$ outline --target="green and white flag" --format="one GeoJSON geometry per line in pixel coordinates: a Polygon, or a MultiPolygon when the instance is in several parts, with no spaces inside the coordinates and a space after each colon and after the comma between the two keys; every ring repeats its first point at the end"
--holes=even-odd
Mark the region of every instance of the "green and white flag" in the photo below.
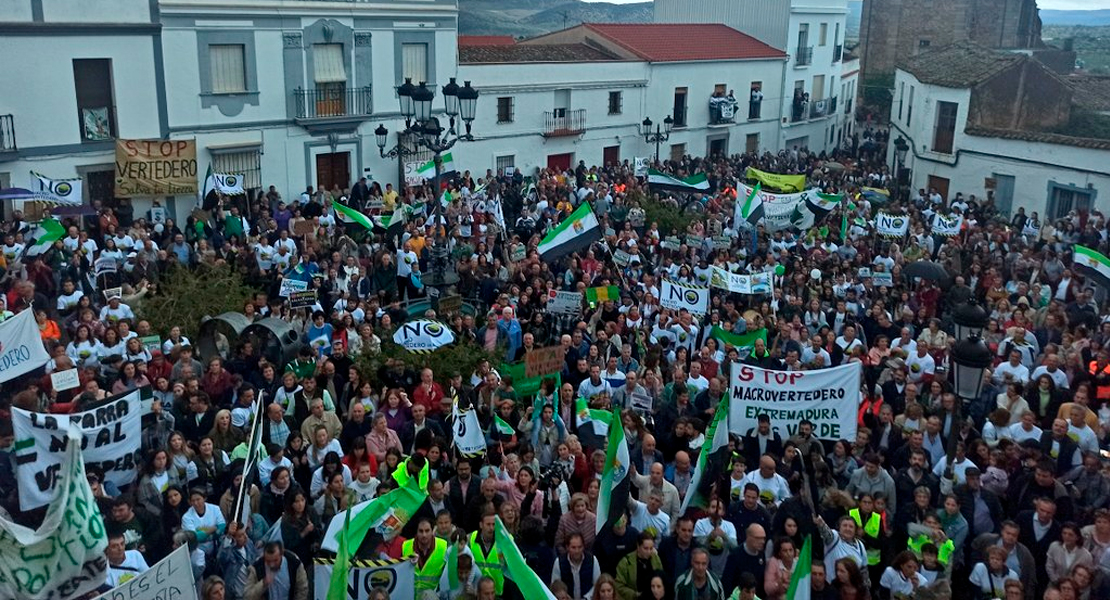
{"type": "Polygon", "coordinates": [[[678,514],[684,514],[689,506],[701,508],[708,507],[711,494],[711,489],[721,473],[725,471],[730,457],[729,442],[729,395],[725,394],[715,409],[714,417],[706,434],[706,441],[702,446],[689,485],[688,492],[678,514]]]}
{"type": "Polygon", "coordinates": [[[500,416],[495,414],[494,417],[494,426],[500,435],[511,436],[516,435],[516,430],[507,422],[503,420],[500,416]]]}
{"type": "Polygon", "coordinates": [[[670,175],[654,169],[648,169],[648,182],[649,186],[673,191],[694,193],[697,192],[704,192],[710,190],[710,184],[705,173],[699,173],[683,179],[679,179],[670,175]]]}
{"type": "Polygon", "coordinates": [[[505,527],[500,517],[496,517],[495,526],[495,544],[501,553],[505,575],[515,583],[521,594],[522,598],[529,600],[556,600],[555,596],[528,564],[512,537],[505,527]]]}
{"type": "MultiPolygon", "coordinates": [[[[422,177],[429,180],[433,179],[435,175],[435,164],[434,159],[427,162],[417,169],[417,173],[422,177]]],[[[442,156],[442,168],[441,173],[447,173],[455,171],[452,153],[448,152],[442,156]]]]}
{"type": "Polygon", "coordinates": [[[602,238],[602,230],[591,205],[587,202],[583,202],[580,206],[558,225],[547,234],[537,247],[544,262],[553,261],[566,255],[586,248],[594,242],[602,238]]]}
{"type": "Polygon", "coordinates": [[[630,495],[630,481],[629,474],[630,456],[623,430],[619,409],[614,409],[609,427],[608,443],[597,507],[596,532],[600,533],[604,527],[617,521],[624,515],[630,495]]]}
{"type": "Polygon", "coordinates": [[[786,594],[785,598],[792,600],[810,600],[812,591],[811,584],[811,573],[812,543],[811,536],[807,535],[800,553],[797,559],[789,587],[786,594]]]}
{"type": "Polygon", "coordinates": [[[761,183],[757,182],[750,193],[742,203],[738,203],[736,214],[734,217],[734,226],[739,226],[739,224],[745,222],[753,226],[757,225],[763,218],[765,213],[761,196],[761,183]]]}
{"type": "Polygon", "coordinates": [[[1074,253],[1073,264],[1074,269],[1080,274],[1105,288],[1110,289],[1110,258],[1093,249],[1084,246],[1076,245],[1074,253]]]}
{"type": "Polygon", "coordinates": [[[427,498],[427,493],[419,490],[414,486],[404,485],[376,499],[357,504],[350,509],[349,523],[345,524],[343,520],[333,518],[320,545],[325,550],[338,553],[343,541],[339,538],[345,535],[348,547],[357,550],[368,533],[373,530],[382,535],[387,542],[398,535],[427,498]]]}
{"type": "Polygon", "coordinates": [[[367,216],[354,208],[345,205],[338,202],[333,202],[333,206],[341,221],[348,223],[358,224],[368,231],[373,231],[374,227],[374,222],[367,216]]]}
{"type": "Polygon", "coordinates": [[[30,236],[33,241],[28,243],[24,252],[25,257],[34,257],[45,253],[52,247],[55,241],[63,238],[66,234],[66,230],[64,226],[54,218],[50,217],[40,222],[30,236]]]}
{"type": "Polygon", "coordinates": [[[592,449],[599,449],[604,447],[612,418],[612,413],[607,411],[589,408],[588,399],[580,396],[576,402],[575,426],[580,440],[584,447],[592,449]]]}

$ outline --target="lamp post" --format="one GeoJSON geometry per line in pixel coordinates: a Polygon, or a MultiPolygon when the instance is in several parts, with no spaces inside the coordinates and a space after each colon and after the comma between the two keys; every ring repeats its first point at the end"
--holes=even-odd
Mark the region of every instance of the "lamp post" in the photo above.
{"type": "Polygon", "coordinates": [[[958,434],[961,427],[961,414],[966,403],[977,399],[982,391],[986,370],[993,362],[993,355],[976,332],[957,342],[953,348],[951,355],[952,363],[952,379],[955,395],[957,396],[947,448],[947,460],[948,470],[952,468],[955,459],[958,434]]]}
{"type": "Polygon", "coordinates": [[[983,330],[989,323],[989,313],[973,299],[969,300],[957,307],[953,312],[953,319],[955,326],[955,335],[957,339],[968,339],[973,336],[981,336],[983,330]]]}
{"type": "Polygon", "coordinates": [[[663,122],[662,129],[659,124],[654,124],[656,129],[652,130],[653,124],[650,118],[645,118],[642,124],[642,133],[646,143],[655,145],[655,162],[659,163],[659,158],[660,144],[668,140],[674,123],[672,116],[667,116],[663,122]]]}
{"type": "MultiPolygon", "coordinates": [[[[431,114],[436,92],[423,82],[414,87],[409,77],[397,90],[401,113],[405,120],[406,128],[403,133],[411,135],[417,146],[421,146],[432,152],[435,169],[431,215],[434,230],[433,239],[434,243],[430,248],[433,266],[430,276],[425,278],[424,283],[442,293],[449,286],[457,283],[458,278],[453,269],[448,270],[449,254],[446,237],[446,228],[441,226],[443,208],[440,199],[440,181],[442,174],[442,154],[450,149],[459,141],[470,141],[474,140],[471,130],[476,114],[476,107],[479,93],[468,80],[460,87],[453,76],[442,89],[444,100],[444,111],[449,120],[446,128],[442,126],[439,119],[431,114]],[[456,119],[461,118],[465,132],[459,132],[456,127],[456,119]]],[[[401,143],[387,152],[388,129],[380,124],[375,131],[377,144],[382,157],[403,156],[417,151],[405,149],[401,143]]]]}
{"type": "MultiPolygon", "coordinates": [[[[896,175],[899,187],[899,194],[901,195],[903,180],[902,176],[905,158],[909,150],[909,146],[906,140],[900,134],[894,142],[895,154],[897,169],[896,175]]],[[[905,185],[909,186],[909,182],[905,182],[905,185]]]]}

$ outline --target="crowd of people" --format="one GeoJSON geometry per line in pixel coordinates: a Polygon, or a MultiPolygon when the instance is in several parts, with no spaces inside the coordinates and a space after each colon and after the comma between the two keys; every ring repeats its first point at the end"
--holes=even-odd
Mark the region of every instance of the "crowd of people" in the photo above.
{"type": "Polygon", "coordinates": [[[451,176],[446,192],[358,181],[349,189],[313,190],[288,200],[272,187],[252,198],[227,198],[183,224],[101,206],[92,218],[64,219],[69,233],[44,255],[23,257],[30,224],[18,213],[3,221],[1,319],[32,309],[52,360],[45,369],[6,383],[0,398],[0,498],[15,521],[35,521],[18,509],[10,407],[61,414],[85,410],[111,396],[150,385],[155,399],[143,422],[143,460],[134,484],[118,489],[93,468],[87,472],[108,532],[109,587],[134,577],[180,546],[188,545],[202,599],[309,600],[324,531],[349,508],[395,489],[398,467],[428,464],[427,500],[396,539],[370,534],[356,555],[416,561],[416,598],[519,598],[500,561],[493,526],[498,515],[534,571],[559,600],[783,600],[809,541],[812,599],[977,598],[1089,600],[1110,593],[1110,318],[1105,293],[1071,269],[1075,243],[1107,251],[1108,220],[1099,212],[1073,212],[1059,219],[1000,215],[991,198],[900,189],[884,159],[885,133],[868,131],[864,143],[826,155],[796,148],[774,153],[683,159],[657,165],[678,178],[706,172],[712,190],[692,196],[651,189],[628,162],[557,172],[451,176]],[[787,372],[861,363],[859,427],[854,439],[818,439],[806,420],[791,437],[764,415],[752,430],[731,436],[729,468],[707,474],[713,489],[706,505],[683,508],[709,425],[736,362],[787,372]],[[231,265],[258,291],[242,313],[286,319],[310,341],[285,365],[267,359],[248,342],[222,355],[200,356],[189,335],[199,324],[149,322],[142,309],[169,271],[231,265]],[[444,243],[458,292],[475,311],[439,316],[457,339],[495,357],[464,373],[392,359],[379,371],[362,371],[360,357],[381,353],[410,314],[401,303],[423,297],[444,243]],[[805,176],[809,185],[848,199],[811,229],[769,231],[733,221],[738,185],[748,168],[805,176]],[[619,409],[631,457],[632,497],[618,520],[597,512],[607,449],[579,431],[578,398],[599,409],[619,409]],[[958,399],[950,383],[954,308],[974,299],[990,313],[983,339],[995,357],[980,398],[958,399]],[[661,278],[708,286],[712,265],[734,272],[782,272],[772,295],[741,295],[713,288],[707,315],[660,307],[661,278]],[[558,260],[542,260],[535,248],[545,233],[586,201],[605,230],[604,240],[558,260]],[[519,393],[501,366],[557,343],[566,349],[565,366],[532,397],[519,393]],[[454,402],[477,411],[488,446],[478,458],[460,456],[454,445],[454,402]],[[547,314],[551,292],[618,285],[620,297],[582,306],[578,318],[547,314]],[[265,456],[248,474],[249,522],[235,512],[254,415],[261,410],[265,456]],[[407,214],[403,229],[364,230],[336,213],[335,202],[374,214],[407,214]],[[279,293],[290,277],[318,290],[315,308],[292,310],[279,293]],[[879,239],[872,220],[879,208],[912,222],[904,239],[879,239]],[[902,277],[904,267],[921,259],[941,263],[950,279],[937,282],[902,277]],[[731,347],[710,334],[714,326],[734,334],[768,330],[752,347],[731,347]],[[732,238],[729,248],[661,244],[668,235],[732,238]],[[80,388],[55,392],[49,373],[79,368],[80,388]],[[964,218],[958,235],[932,235],[934,214],[964,218]],[[457,576],[442,579],[445,545],[459,544],[457,576]],[[107,257],[117,262],[113,282],[96,275],[94,265],[107,257]],[[660,231],[659,214],[685,230],[660,231]],[[886,272],[891,285],[875,285],[872,274],[886,272]],[[865,188],[890,189],[889,196],[859,193],[865,188]],[[156,348],[140,340],[161,335],[156,348]],[[105,301],[105,287],[122,289],[105,301]]]}

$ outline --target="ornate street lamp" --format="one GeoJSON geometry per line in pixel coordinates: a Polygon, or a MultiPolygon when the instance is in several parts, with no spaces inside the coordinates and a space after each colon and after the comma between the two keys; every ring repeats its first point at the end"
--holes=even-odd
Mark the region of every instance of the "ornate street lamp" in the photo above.
{"type": "Polygon", "coordinates": [[[650,118],[645,118],[643,122],[641,131],[646,143],[655,145],[655,162],[659,162],[659,156],[660,144],[668,140],[673,127],[674,121],[671,116],[667,116],[663,122],[662,130],[659,125],[652,122],[650,118]],[[654,131],[652,130],[654,124],[654,131]]]}
{"type": "Polygon", "coordinates": [[[989,313],[973,299],[969,300],[955,309],[953,313],[953,319],[955,326],[955,336],[957,340],[965,340],[975,336],[981,336],[983,331],[989,323],[989,313]]]}
{"type": "Polygon", "coordinates": [[[968,338],[958,341],[953,348],[951,356],[953,367],[953,380],[954,392],[959,398],[972,401],[978,398],[983,388],[985,370],[993,364],[993,355],[976,333],[968,338]]]}

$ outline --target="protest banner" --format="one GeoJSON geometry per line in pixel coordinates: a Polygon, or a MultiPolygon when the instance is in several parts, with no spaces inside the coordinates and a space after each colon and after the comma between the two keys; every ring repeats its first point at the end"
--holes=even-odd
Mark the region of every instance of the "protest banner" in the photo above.
{"type": "Polygon", "coordinates": [[[62,472],[66,446],[66,433],[71,423],[77,427],[83,437],[81,448],[84,458],[88,463],[104,472],[106,481],[121,487],[135,481],[140,457],[142,399],[151,396],[151,388],[147,386],[104,401],[98,407],[87,411],[65,415],[38,413],[13,407],[14,452],[21,510],[26,511],[48,504],[55,496],[62,472]]]}
{"type": "Polygon", "coordinates": [[[123,139],[116,142],[115,165],[115,197],[132,197],[169,196],[184,194],[198,194],[196,147],[195,139],[167,140],[131,140],[123,139]]]}
{"type": "Polygon", "coordinates": [[[78,369],[68,369],[63,371],[58,371],[51,373],[51,384],[54,391],[63,391],[75,388],[80,385],[78,369]]]}
{"type": "Polygon", "coordinates": [[[66,427],[60,434],[62,447],[56,475],[57,491],[50,494],[50,505],[41,526],[35,531],[0,516],[0,598],[28,600],[49,600],[79,597],[97,590],[106,579],[109,566],[104,553],[107,543],[104,521],[87,480],[80,431],[66,427]]]}
{"type": "Polygon", "coordinates": [[[628,266],[631,262],[631,256],[628,252],[621,250],[616,250],[613,255],[613,259],[615,264],[619,266],[628,266]]]}
{"type": "Polygon", "coordinates": [[[557,345],[544,348],[540,348],[525,353],[525,373],[527,378],[542,377],[562,370],[565,363],[565,359],[566,349],[561,345],[557,345]]]}
{"type": "Polygon", "coordinates": [[[449,315],[461,312],[463,302],[461,295],[454,295],[440,297],[438,305],[438,312],[442,315],[449,315]]]}
{"type": "Polygon", "coordinates": [[[746,294],[772,294],[772,273],[743,274],[731,273],[720,267],[713,266],[710,277],[710,286],[732,292],[746,294]]]}
{"type": "Polygon", "coordinates": [[[685,239],[687,245],[700,250],[704,247],[705,241],[705,236],[687,235],[685,239]]]}
{"type": "Polygon", "coordinates": [[[407,321],[399,326],[393,337],[393,341],[402,346],[410,352],[426,354],[455,341],[454,333],[447,327],[441,323],[428,319],[416,319],[418,320],[407,321]]]}
{"type": "Polygon", "coordinates": [[[144,348],[149,352],[153,352],[156,350],[162,351],[162,342],[160,336],[156,335],[151,335],[147,336],[139,337],[144,348]]]}
{"type": "Polygon", "coordinates": [[[187,544],[179,547],[163,559],[142,573],[111,590],[94,598],[93,600],[196,600],[196,588],[187,544]]]}
{"type": "Polygon", "coordinates": [[[677,251],[681,246],[681,239],[677,236],[666,236],[661,244],[661,246],[665,249],[677,251]]]}
{"type": "Polygon", "coordinates": [[[663,279],[660,291],[661,295],[660,305],[665,308],[673,310],[680,310],[684,309],[696,315],[703,315],[708,311],[709,299],[709,288],[676,282],[669,279],[663,279]]]}
{"type": "Polygon", "coordinates": [[[515,263],[525,260],[527,253],[527,246],[523,244],[518,244],[513,246],[511,251],[510,260],[515,263]]]}
{"type": "Polygon", "coordinates": [[[732,242],[733,238],[726,236],[713,236],[712,240],[713,244],[713,248],[717,250],[725,250],[731,247],[732,242]]]}
{"type": "Polygon", "coordinates": [[[294,309],[305,308],[311,308],[317,303],[317,289],[305,289],[307,290],[291,291],[288,297],[290,308],[294,309]]]}
{"type": "MultiPolygon", "coordinates": [[[[1035,239],[1039,238],[1041,231],[1040,225],[1031,219],[1027,219],[1022,230],[1022,235],[1031,238],[1035,239]]],[[[962,216],[961,221],[962,223],[962,216]]]]}
{"type": "Polygon", "coordinates": [[[316,559],[314,567],[315,571],[314,596],[315,600],[368,600],[372,591],[376,588],[380,588],[386,592],[390,598],[413,598],[415,591],[415,578],[414,563],[406,559],[392,560],[365,560],[351,559],[346,598],[328,598],[328,592],[334,561],[333,559],[316,559]]]}
{"type": "Polygon", "coordinates": [[[117,263],[115,259],[111,257],[106,257],[95,260],[94,267],[95,276],[99,277],[106,274],[117,272],[117,263]]]}
{"type": "Polygon", "coordinates": [[[881,287],[893,287],[894,283],[892,273],[880,272],[876,272],[872,274],[872,281],[873,285],[881,287]]]}
{"type": "Polygon", "coordinates": [[[35,196],[34,200],[69,206],[80,206],[83,202],[83,182],[82,178],[64,179],[53,179],[31,170],[31,191],[35,196]]]}
{"type": "Polygon", "coordinates": [[[753,168],[748,166],[745,178],[758,181],[764,186],[787,193],[801,192],[805,188],[806,182],[806,176],[802,174],[791,175],[772,173],[753,168]]]}
{"type": "MultiPolygon", "coordinates": [[[[758,193],[759,200],[762,205],[763,217],[760,222],[767,232],[772,232],[787,229],[793,227],[804,230],[813,225],[816,219],[814,211],[809,205],[822,206],[828,203],[821,198],[819,189],[812,189],[797,193],[783,194],[777,194],[761,188],[758,193]]],[[[745,199],[752,194],[754,188],[741,183],[737,187],[738,196],[745,199]]]]}
{"type": "Polygon", "coordinates": [[[634,157],[634,175],[637,177],[647,177],[650,161],[650,157],[634,157]]]}
{"type": "Polygon", "coordinates": [[[419,186],[424,184],[424,177],[420,174],[419,170],[424,163],[423,161],[417,161],[413,162],[404,162],[404,177],[406,186],[419,186]]]}
{"type": "Polygon", "coordinates": [[[730,383],[731,399],[729,421],[730,432],[741,436],[756,426],[758,416],[765,413],[770,418],[772,427],[785,439],[796,433],[800,420],[807,419],[814,423],[814,435],[825,440],[854,439],[857,427],[857,413],[860,401],[861,363],[853,363],[833,368],[810,371],[773,371],[735,362],[731,368],[730,383]]]}
{"type": "Polygon", "coordinates": [[[580,292],[557,291],[550,295],[546,307],[546,312],[553,315],[576,316],[580,314],[583,296],[580,292]]]}
{"type": "Polygon", "coordinates": [[[876,230],[879,235],[885,237],[904,237],[908,230],[909,222],[909,217],[902,215],[894,215],[878,212],[875,219],[876,230]]]}
{"type": "Polygon", "coordinates": [[[288,298],[292,292],[308,290],[308,282],[303,280],[295,279],[289,277],[282,279],[279,291],[279,297],[288,298]]]}
{"type": "Polygon", "coordinates": [[[10,380],[27,373],[49,362],[50,358],[44,347],[32,309],[23,311],[0,324],[0,383],[10,380]]]}
{"type": "Polygon", "coordinates": [[[947,217],[939,214],[935,214],[933,222],[932,229],[932,234],[949,237],[958,235],[963,224],[963,217],[958,215],[947,217]]]}

